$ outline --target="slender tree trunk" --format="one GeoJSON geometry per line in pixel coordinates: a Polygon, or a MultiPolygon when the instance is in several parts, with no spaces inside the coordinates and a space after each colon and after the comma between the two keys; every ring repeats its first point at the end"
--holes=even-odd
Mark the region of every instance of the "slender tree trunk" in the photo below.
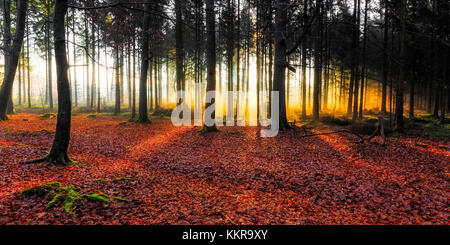
{"type": "Polygon", "coordinates": [[[51,17],[50,15],[51,11],[51,7],[49,2],[47,2],[47,22],[48,20],[47,27],[47,34],[46,32],[47,38],[47,57],[48,77],[48,88],[49,108],[53,110],[53,78],[52,59],[53,56],[52,52],[52,48],[50,42],[50,32],[51,26],[50,28],[51,22],[51,17]]]}
{"type": "Polygon", "coordinates": [[[361,121],[363,119],[364,103],[364,97],[365,89],[364,91],[365,86],[364,86],[367,81],[366,74],[366,56],[367,36],[368,28],[367,24],[368,20],[368,0],[365,1],[364,23],[364,27],[363,48],[363,56],[362,60],[363,64],[362,63],[361,82],[360,103],[360,107],[358,117],[361,121]]]}
{"type": "MultiPolygon", "coordinates": [[[[73,72],[74,76],[73,81],[74,99],[75,107],[78,107],[78,90],[77,71],[76,72],[77,65],[76,50],[76,46],[75,41],[76,43],[75,32],[72,36],[73,48],[73,68],[74,66],[73,72]]],[[[72,17],[73,15],[72,29],[75,30],[75,10],[73,10],[73,12],[72,17]]]]}
{"type": "Polygon", "coordinates": [[[91,28],[92,28],[91,32],[91,36],[92,58],[92,68],[91,81],[91,85],[90,108],[93,109],[94,107],[95,96],[96,78],[96,67],[95,63],[96,55],[96,39],[95,32],[96,34],[94,22],[93,24],[92,22],[91,28]]]}
{"type": "Polygon", "coordinates": [[[388,77],[389,67],[388,46],[389,20],[389,16],[387,0],[383,0],[384,8],[384,29],[383,50],[383,65],[382,90],[382,94],[381,113],[384,114],[386,113],[386,107],[387,89],[388,77]]]}
{"type": "MultiPolygon", "coordinates": [[[[22,103],[22,61],[19,57],[18,70],[18,105],[21,105],[22,103]]],[[[19,56],[21,56],[20,54],[19,56]]]]}
{"type": "Polygon", "coordinates": [[[177,105],[179,105],[184,101],[178,97],[183,95],[177,94],[185,90],[184,81],[184,59],[183,36],[183,15],[182,13],[184,5],[184,0],[175,0],[176,22],[175,30],[176,46],[176,78],[177,100],[177,105]]]}
{"type": "Polygon", "coordinates": [[[30,31],[29,30],[29,20],[27,15],[26,27],[27,29],[27,37],[26,41],[27,49],[27,80],[28,84],[27,89],[28,97],[27,95],[28,101],[28,108],[31,108],[31,73],[30,60],[30,56],[29,45],[30,47],[29,41],[30,37],[29,36],[30,31]]]}
{"type": "Polygon", "coordinates": [[[400,28],[401,26],[400,33],[400,56],[399,73],[399,77],[397,82],[396,101],[395,125],[397,131],[403,131],[404,127],[403,108],[404,104],[403,95],[404,80],[405,66],[406,61],[405,56],[405,49],[406,19],[406,0],[400,0],[400,28]]]}
{"type": "MultiPolygon", "coordinates": [[[[353,115],[352,119],[357,121],[358,116],[358,112],[360,84],[362,84],[362,82],[360,82],[360,75],[359,71],[360,65],[360,16],[360,0],[357,0],[357,16],[355,30],[356,41],[355,44],[355,61],[353,69],[354,74],[355,72],[355,76],[354,86],[355,84],[354,93],[353,115]]],[[[361,93],[363,92],[361,88],[361,93]]]]}
{"type": "Polygon", "coordinates": [[[121,92],[120,85],[120,66],[119,51],[119,47],[117,46],[114,47],[115,63],[115,109],[114,114],[116,115],[120,114],[121,108],[121,101],[120,90],[121,92]]]}
{"type": "MultiPolygon", "coordinates": [[[[304,121],[306,119],[306,115],[307,105],[306,107],[307,100],[307,96],[306,92],[307,86],[306,69],[307,63],[307,50],[306,41],[302,46],[302,74],[301,78],[302,80],[301,85],[302,93],[301,98],[302,96],[302,113],[301,117],[304,121]]],[[[305,22],[308,16],[308,0],[304,0],[304,7],[303,18],[305,22]]]]}
{"type": "Polygon", "coordinates": [[[133,53],[132,51],[133,59],[133,71],[132,78],[132,113],[131,118],[134,119],[136,118],[136,41],[134,37],[133,38],[133,53]]]}
{"type": "Polygon", "coordinates": [[[85,46],[86,44],[85,50],[86,74],[86,80],[85,84],[86,88],[86,107],[89,107],[90,101],[90,95],[89,76],[89,49],[90,45],[89,36],[88,21],[87,14],[86,12],[84,17],[85,25],[85,46]]]}

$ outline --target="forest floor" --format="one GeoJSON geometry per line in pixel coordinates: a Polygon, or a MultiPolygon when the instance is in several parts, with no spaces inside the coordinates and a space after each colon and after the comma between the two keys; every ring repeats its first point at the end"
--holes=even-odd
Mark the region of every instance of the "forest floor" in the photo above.
{"type": "Polygon", "coordinates": [[[25,165],[20,162],[42,157],[47,153],[52,141],[56,122],[56,118],[42,118],[36,114],[19,114],[10,117],[10,121],[0,122],[0,224],[210,224],[449,224],[450,203],[449,180],[450,151],[447,139],[436,140],[412,137],[388,137],[386,146],[382,146],[379,137],[363,144],[353,143],[359,138],[344,133],[304,138],[300,135],[331,131],[329,126],[321,125],[303,130],[282,132],[276,138],[260,138],[258,128],[244,127],[220,128],[220,132],[204,134],[192,127],[173,127],[170,121],[161,117],[146,125],[129,122],[124,118],[107,115],[80,114],[73,117],[70,156],[78,163],[69,167],[45,167],[45,164],[25,165]],[[83,199],[75,201],[72,213],[67,213],[61,205],[46,209],[49,197],[23,196],[21,191],[50,182],[59,182],[66,186],[77,186],[85,193],[94,192],[123,198],[127,201],[114,201],[109,204],[89,201],[83,199]]]}

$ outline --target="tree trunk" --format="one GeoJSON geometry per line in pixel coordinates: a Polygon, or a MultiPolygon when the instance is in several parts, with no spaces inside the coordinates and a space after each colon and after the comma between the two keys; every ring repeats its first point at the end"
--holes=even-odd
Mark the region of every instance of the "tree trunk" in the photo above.
{"type": "Polygon", "coordinates": [[[131,118],[134,119],[136,118],[136,45],[135,47],[136,41],[134,37],[133,38],[133,66],[132,85],[132,113],[131,118]]]}
{"type": "Polygon", "coordinates": [[[184,84],[184,60],[183,37],[183,15],[182,13],[183,9],[184,1],[180,0],[175,0],[176,22],[175,30],[176,46],[176,78],[177,100],[177,105],[179,105],[183,102],[181,97],[180,99],[179,97],[181,94],[178,93],[184,92],[185,87],[184,84]]]}
{"type": "MultiPolygon", "coordinates": [[[[322,24],[322,17],[319,17],[317,22],[318,24],[316,28],[316,35],[320,38],[315,42],[314,55],[314,71],[313,106],[313,120],[318,121],[320,118],[320,88],[321,82],[322,64],[321,60],[322,40],[321,32],[322,24]]],[[[316,0],[316,8],[322,8],[322,0],[316,0]]],[[[322,10],[319,11],[322,12],[322,10]]]]}
{"type": "MultiPolygon", "coordinates": [[[[207,37],[207,92],[214,91],[216,90],[216,54],[215,21],[214,0],[206,0],[206,15],[207,37]]],[[[211,117],[214,122],[214,125],[205,125],[203,130],[209,132],[213,131],[217,131],[215,123],[215,109],[211,117]]],[[[205,109],[216,103],[214,98],[211,102],[205,102],[205,109]]]]}
{"type": "Polygon", "coordinates": [[[66,48],[65,23],[65,16],[67,12],[67,6],[68,0],[55,0],[55,8],[53,21],[54,37],[54,43],[56,64],[57,78],[58,104],[58,111],[56,131],[52,147],[49,154],[45,158],[29,162],[27,163],[35,163],[45,161],[64,166],[73,162],[69,158],[67,153],[70,141],[71,119],[71,110],[70,87],[67,73],[68,67],[66,48]]]}
{"type": "MultiPolygon", "coordinates": [[[[139,117],[138,122],[145,123],[149,123],[150,121],[148,117],[147,100],[147,85],[149,62],[149,30],[150,16],[149,14],[145,14],[143,26],[143,34],[141,38],[141,63],[140,72],[139,95],[139,117]]],[[[151,1],[147,0],[147,4],[145,6],[146,11],[150,11],[150,2],[151,1]]]]}
{"type": "Polygon", "coordinates": [[[92,110],[94,108],[95,98],[96,78],[96,67],[95,63],[96,51],[96,44],[95,27],[94,23],[92,23],[91,28],[92,28],[91,33],[91,39],[92,55],[92,63],[91,86],[90,106],[92,110]]]}
{"type": "Polygon", "coordinates": [[[389,22],[389,17],[387,0],[383,0],[384,8],[384,27],[383,48],[383,59],[382,90],[381,114],[385,114],[387,110],[386,109],[387,88],[388,76],[389,67],[388,48],[388,44],[389,22]]]}
{"type": "MultiPolygon", "coordinates": [[[[355,52],[355,62],[353,65],[353,72],[355,73],[354,78],[355,78],[354,83],[354,94],[353,115],[352,119],[357,121],[358,116],[358,112],[360,84],[362,84],[362,81],[360,81],[360,75],[359,71],[360,65],[360,39],[359,41],[360,35],[360,0],[356,0],[355,5],[357,1],[357,16],[355,26],[355,40],[355,44],[354,48],[355,52]]],[[[363,92],[361,88],[361,93],[363,92]]]]}
{"type": "Polygon", "coordinates": [[[121,108],[121,103],[120,90],[121,92],[120,85],[120,67],[119,52],[119,48],[116,43],[116,47],[114,47],[115,63],[115,109],[114,114],[116,115],[120,114],[121,108]]]}
{"type": "Polygon", "coordinates": [[[361,76],[361,84],[360,101],[358,118],[361,120],[363,119],[364,107],[364,98],[365,90],[364,92],[365,84],[366,82],[367,84],[366,71],[367,67],[366,66],[366,53],[367,43],[368,23],[368,2],[370,2],[366,0],[365,4],[364,21],[364,31],[363,44],[362,63],[363,61],[361,76]]]}
{"type": "Polygon", "coordinates": [[[275,53],[274,76],[273,80],[274,86],[274,91],[279,91],[279,129],[282,130],[291,128],[287,120],[286,111],[286,97],[285,84],[287,63],[286,56],[286,42],[285,38],[287,35],[286,31],[287,19],[287,8],[289,4],[289,0],[277,0],[276,6],[277,10],[276,12],[275,29],[275,53]]]}
{"type": "MultiPolygon", "coordinates": [[[[10,103],[12,94],[12,88],[16,72],[21,50],[23,43],[25,31],[25,24],[28,2],[29,1],[23,0],[19,0],[17,4],[18,17],[16,23],[16,32],[14,36],[13,42],[10,48],[9,42],[11,35],[9,28],[5,28],[5,32],[7,37],[6,41],[9,43],[5,47],[5,72],[3,81],[2,85],[0,89],[0,120],[8,120],[6,115],[9,103],[12,107],[12,103],[10,103]]],[[[9,9],[9,0],[4,3],[8,5],[4,7],[9,9]]],[[[4,12],[8,12],[8,16],[9,14],[9,10],[4,12]]],[[[4,18],[9,18],[9,16],[4,18]]]]}
{"type": "Polygon", "coordinates": [[[404,103],[403,92],[404,81],[405,65],[406,61],[405,56],[405,45],[406,23],[406,0],[400,0],[400,27],[401,25],[400,32],[400,56],[399,73],[399,77],[397,82],[396,99],[395,127],[397,131],[403,131],[404,127],[403,108],[403,101],[404,103]]]}

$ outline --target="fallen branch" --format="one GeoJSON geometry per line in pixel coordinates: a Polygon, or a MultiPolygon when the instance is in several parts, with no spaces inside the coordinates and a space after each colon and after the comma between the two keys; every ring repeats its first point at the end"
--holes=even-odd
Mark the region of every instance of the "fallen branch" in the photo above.
{"type": "Polygon", "coordinates": [[[358,142],[353,142],[363,144],[365,141],[370,142],[373,138],[379,134],[380,134],[383,140],[382,142],[382,146],[386,146],[386,140],[384,126],[382,117],[378,117],[378,124],[377,128],[371,136],[367,138],[365,138],[361,135],[355,132],[350,130],[344,129],[339,130],[325,133],[321,133],[305,135],[299,136],[299,138],[313,137],[315,136],[328,135],[342,133],[348,133],[356,136],[362,139],[358,142]]]}
{"type": "Polygon", "coordinates": [[[365,140],[364,137],[357,133],[349,130],[343,129],[341,130],[331,132],[323,133],[312,134],[299,136],[299,138],[313,137],[315,136],[328,135],[342,133],[347,133],[352,134],[360,138],[361,138],[362,142],[365,140]]]}

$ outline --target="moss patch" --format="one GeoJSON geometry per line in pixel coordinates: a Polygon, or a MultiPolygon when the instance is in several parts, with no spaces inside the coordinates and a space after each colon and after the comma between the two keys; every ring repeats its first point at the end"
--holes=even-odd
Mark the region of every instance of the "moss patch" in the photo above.
{"type": "Polygon", "coordinates": [[[57,114],[53,113],[45,113],[41,115],[40,118],[47,119],[52,119],[57,117],[57,114]]]}
{"type": "Polygon", "coordinates": [[[97,202],[109,204],[111,203],[110,198],[108,195],[96,193],[92,193],[90,194],[84,196],[84,197],[89,200],[95,202],[97,202]]]}
{"type": "Polygon", "coordinates": [[[52,191],[57,189],[61,188],[61,183],[57,182],[52,182],[44,185],[30,188],[23,191],[22,190],[22,195],[29,196],[36,196],[43,197],[45,196],[52,191]]]}
{"type": "Polygon", "coordinates": [[[51,209],[57,206],[57,205],[61,205],[66,213],[70,213],[73,211],[74,203],[78,200],[85,199],[92,202],[97,202],[107,204],[109,204],[113,201],[127,201],[126,199],[119,197],[110,196],[103,193],[99,193],[91,192],[87,194],[82,194],[82,187],[70,186],[62,186],[62,184],[58,182],[52,182],[44,185],[33,187],[23,191],[21,195],[27,196],[31,196],[46,197],[48,202],[46,208],[47,209],[51,209]]]}
{"type": "Polygon", "coordinates": [[[114,182],[125,181],[129,181],[133,179],[129,177],[118,177],[118,178],[111,180],[114,182]]]}

